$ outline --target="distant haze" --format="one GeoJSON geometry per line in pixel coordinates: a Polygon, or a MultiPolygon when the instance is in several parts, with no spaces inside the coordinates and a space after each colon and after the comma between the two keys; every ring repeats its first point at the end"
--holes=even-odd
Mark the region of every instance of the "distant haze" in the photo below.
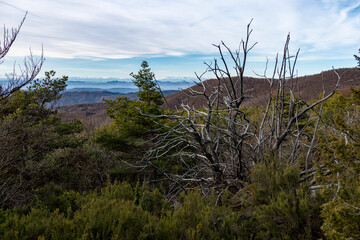
{"type": "MultiPolygon", "coordinates": [[[[72,91],[81,89],[89,91],[99,91],[104,90],[112,92],[127,93],[131,92],[135,92],[139,89],[133,84],[132,79],[125,79],[109,78],[105,79],[99,78],[70,78],[67,83],[68,84],[67,91],[72,91]]],[[[160,86],[162,90],[180,90],[185,89],[192,85],[193,85],[193,79],[187,78],[175,79],[163,79],[157,81],[160,86]]]]}
{"type": "MultiPolygon", "coordinates": [[[[66,91],[70,92],[79,91],[106,91],[116,93],[133,93],[138,91],[138,88],[133,84],[132,79],[107,78],[69,78],[67,82],[67,86],[66,91]]],[[[191,78],[171,78],[167,79],[162,79],[157,81],[163,91],[175,90],[177,91],[185,89],[194,84],[193,79],[191,78]]],[[[3,78],[0,78],[0,84],[6,84],[7,80],[3,78]]]]}

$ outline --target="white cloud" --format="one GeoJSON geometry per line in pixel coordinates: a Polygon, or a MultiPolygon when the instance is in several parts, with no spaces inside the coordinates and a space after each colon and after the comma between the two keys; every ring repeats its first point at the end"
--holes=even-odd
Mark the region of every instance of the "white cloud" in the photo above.
{"type": "Polygon", "coordinates": [[[352,57],[351,51],[358,48],[360,41],[359,11],[360,1],[352,1],[326,0],[318,1],[274,0],[270,1],[252,0],[230,0],[226,1],[210,0],[185,0],[181,1],[159,0],[133,0],[129,1],[97,0],[80,1],[68,0],[13,0],[10,5],[3,0],[0,3],[0,23],[4,23],[8,26],[15,26],[20,22],[25,10],[29,11],[26,21],[14,47],[9,54],[13,56],[23,56],[31,45],[35,53],[44,45],[45,54],[49,57],[68,58],[126,58],[150,55],[163,56],[181,56],[185,54],[200,53],[212,53],[217,50],[210,44],[224,40],[229,46],[236,47],[245,33],[247,23],[253,18],[253,40],[259,42],[253,53],[271,57],[280,50],[288,32],[292,33],[292,41],[291,45],[294,49],[301,48],[301,52],[309,58],[326,58],[325,52],[335,52],[344,56],[352,57]]]}

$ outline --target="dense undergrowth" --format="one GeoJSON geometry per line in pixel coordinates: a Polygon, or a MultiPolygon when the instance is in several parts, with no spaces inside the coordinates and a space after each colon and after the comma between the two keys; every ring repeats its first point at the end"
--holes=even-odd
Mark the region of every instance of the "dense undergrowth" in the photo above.
{"type": "Polygon", "coordinates": [[[61,191],[59,187],[53,184],[47,185],[37,191],[31,207],[22,207],[11,210],[2,210],[0,216],[0,232],[4,239],[271,239],[303,239],[318,235],[318,228],[321,222],[318,212],[321,200],[310,196],[308,190],[298,184],[297,172],[289,168],[273,165],[256,169],[254,173],[254,181],[241,192],[234,195],[227,191],[219,198],[215,192],[206,197],[197,189],[183,193],[173,202],[167,202],[157,188],[150,190],[146,184],[132,186],[128,183],[116,183],[110,184],[98,191],[85,192],[81,194],[74,191],[61,191]],[[263,174],[273,183],[264,185],[263,174]],[[275,189],[269,189],[269,185],[275,189]]]}

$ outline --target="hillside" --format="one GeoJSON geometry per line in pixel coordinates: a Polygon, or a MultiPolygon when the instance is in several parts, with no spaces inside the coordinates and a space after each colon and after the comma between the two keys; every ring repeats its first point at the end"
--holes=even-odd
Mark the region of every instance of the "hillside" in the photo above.
{"type": "Polygon", "coordinates": [[[69,122],[75,119],[81,120],[86,130],[94,130],[105,125],[106,124],[112,122],[111,118],[107,116],[105,109],[105,102],[99,102],[97,103],[91,103],[77,104],[69,106],[63,106],[58,108],[58,113],[64,122],[69,122]]]}
{"type": "MultiPolygon", "coordinates": [[[[322,91],[323,82],[325,90],[328,94],[334,88],[337,80],[337,76],[333,70],[329,70],[318,74],[299,77],[294,79],[293,83],[295,87],[295,95],[306,101],[310,101],[317,98],[322,91]]],[[[266,99],[268,99],[269,93],[269,83],[264,79],[259,78],[245,77],[244,88],[250,91],[248,93],[249,98],[244,101],[244,106],[251,106],[262,105],[266,103],[266,99]]],[[[201,96],[192,96],[188,88],[182,91],[166,96],[167,106],[171,109],[175,109],[180,108],[181,103],[187,103],[196,108],[200,108],[204,106],[205,101],[205,97],[201,96]]],[[[336,70],[341,76],[341,83],[340,92],[347,92],[352,87],[360,86],[360,70],[355,68],[345,68],[336,70]]],[[[207,89],[211,90],[217,87],[217,79],[211,79],[203,82],[207,89]]],[[[199,91],[203,88],[199,85],[191,87],[195,90],[199,91]]]]}
{"type": "Polygon", "coordinates": [[[132,99],[136,97],[136,93],[126,93],[128,94],[121,93],[117,93],[106,91],[67,91],[62,94],[62,96],[58,104],[60,106],[66,106],[78,104],[91,103],[95,103],[102,102],[103,97],[104,98],[109,99],[114,99],[118,96],[124,96],[128,97],[132,99]]]}

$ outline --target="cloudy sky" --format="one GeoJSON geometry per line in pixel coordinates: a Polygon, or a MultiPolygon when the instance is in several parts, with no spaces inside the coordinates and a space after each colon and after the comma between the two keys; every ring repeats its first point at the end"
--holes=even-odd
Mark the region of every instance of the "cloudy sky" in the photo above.
{"type": "Polygon", "coordinates": [[[216,50],[211,44],[218,44],[222,40],[235,50],[241,39],[245,36],[247,23],[253,18],[251,42],[259,42],[250,54],[246,75],[253,75],[253,71],[262,74],[267,58],[274,59],[276,53],[281,52],[286,36],[290,31],[291,39],[291,51],[295,52],[300,47],[300,59],[297,67],[299,76],[336,68],[357,66],[353,56],[360,47],[360,0],[181,0],[30,0],[0,0],[0,23],[10,27],[17,26],[27,10],[28,15],[19,35],[4,63],[0,67],[0,75],[12,68],[15,60],[19,64],[23,56],[29,53],[30,46],[34,55],[40,54],[42,45],[46,59],[43,70],[54,69],[59,74],[74,77],[109,77],[128,78],[130,72],[138,70],[142,60],[147,60],[158,78],[173,77],[193,77],[195,72],[202,72],[205,68],[203,63],[217,57],[216,50]]]}

